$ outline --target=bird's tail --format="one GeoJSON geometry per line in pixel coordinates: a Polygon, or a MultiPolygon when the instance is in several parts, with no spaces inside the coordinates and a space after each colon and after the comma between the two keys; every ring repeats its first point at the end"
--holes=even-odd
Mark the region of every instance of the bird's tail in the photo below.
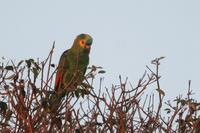
{"type": "Polygon", "coordinates": [[[55,125],[59,130],[62,124],[61,119],[59,115],[60,110],[59,109],[60,106],[62,101],[63,97],[62,95],[57,93],[54,93],[50,96],[49,101],[49,112],[51,116],[51,122],[50,131],[52,131],[52,129],[55,125]]]}
{"type": "Polygon", "coordinates": [[[60,107],[62,99],[63,99],[63,95],[60,93],[54,93],[50,96],[49,101],[49,103],[50,111],[54,113],[57,112],[58,112],[58,108],[60,107]]]}

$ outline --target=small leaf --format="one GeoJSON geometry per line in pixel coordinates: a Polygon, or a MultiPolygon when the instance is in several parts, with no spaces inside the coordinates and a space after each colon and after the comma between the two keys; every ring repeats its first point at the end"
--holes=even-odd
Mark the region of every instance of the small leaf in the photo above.
{"type": "Polygon", "coordinates": [[[0,111],[1,113],[5,113],[7,109],[7,104],[4,102],[0,101],[0,111]]]}
{"type": "Polygon", "coordinates": [[[81,133],[81,130],[79,129],[75,129],[75,133],[81,133]]]}
{"type": "Polygon", "coordinates": [[[25,61],[22,60],[18,63],[17,67],[18,67],[25,61]]]}
{"type": "Polygon", "coordinates": [[[34,75],[34,79],[36,79],[39,73],[37,69],[35,68],[33,68],[32,71],[34,75]]]}
{"type": "Polygon", "coordinates": [[[44,98],[41,99],[41,104],[42,106],[45,110],[48,109],[48,101],[44,98]]]}
{"type": "Polygon", "coordinates": [[[89,83],[84,83],[84,82],[80,84],[86,89],[92,88],[91,85],[87,84],[89,83]]]}
{"type": "Polygon", "coordinates": [[[165,92],[164,91],[160,89],[156,89],[158,92],[164,96],[165,96],[165,92]]]}
{"type": "Polygon", "coordinates": [[[102,70],[101,70],[97,73],[102,74],[106,73],[106,71],[102,70]]]}
{"type": "Polygon", "coordinates": [[[78,90],[75,91],[75,96],[78,98],[80,95],[80,91],[78,90]]]}
{"type": "Polygon", "coordinates": [[[6,70],[10,70],[13,71],[13,66],[6,66],[5,68],[6,70]]]}
{"type": "Polygon", "coordinates": [[[4,79],[10,80],[14,78],[15,76],[15,74],[13,74],[9,76],[4,79]]]}
{"type": "Polygon", "coordinates": [[[169,108],[166,108],[165,110],[168,115],[171,111],[169,108]]]}
{"type": "Polygon", "coordinates": [[[98,65],[97,69],[103,69],[103,67],[99,66],[98,65]]]}
{"type": "Polygon", "coordinates": [[[12,82],[9,84],[13,87],[16,87],[16,85],[12,82]]]}
{"type": "Polygon", "coordinates": [[[3,66],[0,66],[0,70],[3,70],[3,66]]]}
{"type": "Polygon", "coordinates": [[[24,61],[26,62],[28,68],[32,67],[31,66],[31,61],[29,60],[24,61]]]}
{"type": "Polygon", "coordinates": [[[26,94],[25,90],[21,88],[21,91],[20,89],[21,97],[22,95],[24,99],[26,95],[26,94]]]}
{"type": "Polygon", "coordinates": [[[182,100],[181,98],[180,102],[182,106],[186,105],[187,103],[187,101],[186,100],[182,100]]]}
{"type": "Polygon", "coordinates": [[[41,69],[37,63],[35,62],[33,62],[34,65],[37,70],[41,69]]]}
{"type": "Polygon", "coordinates": [[[4,89],[6,90],[9,89],[9,85],[4,85],[4,89]]]}
{"type": "Polygon", "coordinates": [[[161,57],[157,58],[160,60],[166,58],[163,56],[161,57]]]}
{"type": "Polygon", "coordinates": [[[34,59],[29,59],[31,63],[34,63],[34,59]]]}
{"type": "Polygon", "coordinates": [[[20,79],[19,82],[20,84],[24,84],[24,79],[20,79]]]}
{"type": "Polygon", "coordinates": [[[51,64],[50,66],[54,68],[55,68],[55,64],[51,64]]]}

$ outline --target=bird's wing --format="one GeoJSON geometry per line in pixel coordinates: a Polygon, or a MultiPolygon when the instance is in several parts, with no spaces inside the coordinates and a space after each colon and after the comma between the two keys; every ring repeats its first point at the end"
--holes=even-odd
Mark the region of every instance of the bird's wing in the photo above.
{"type": "Polygon", "coordinates": [[[57,70],[58,68],[56,75],[55,86],[54,90],[55,92],[59,92],[61,88],[60,89],[63,78],[64,72],[65,71],[67,71],[63,69],[65,69],[65,65],[68,65],[65,63],[67,63],[65,58],[66,58],[68,50],[66,50],[62,55],[60,59],[59,64],[57,70]]]}

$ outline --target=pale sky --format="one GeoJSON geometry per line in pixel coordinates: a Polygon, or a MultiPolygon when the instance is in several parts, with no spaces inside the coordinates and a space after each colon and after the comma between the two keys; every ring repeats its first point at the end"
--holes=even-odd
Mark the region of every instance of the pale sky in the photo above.
{"type": "Polygon", "coordinates": [[[104,79],[105,85],[109,87],[113,84],[119,83],[118,77],[120,73],[124,79],[128,77],[130,82],[135,85],[146,69],[144,65],[149,65],[153,58],[163,56],[167,57],[161,63],[161,76],[162,74],[161,86],[166,92],[166,98],[173,98],[181,94],[186,94],[187,88],[188,80],[192,80],[192,86],[197,98],[199,94],[200,82],[199,76],[200,72],[200,7],[200,0],[103,0],[99,1],[91,0],[72,0],[74,1],[64,0],[55,1],[51,0],[5,0],[1,0],[0,5],[0,57],[4,56],[8,59],[20,60],[30,58],[35,58],[45,59],[47,56],[54,40],[56,41],[55,51],[53,61],[57,64],[61,54],[65,50],[71,47],[73,41],[76,36],[81,33],[88,33],[93,37],[94,41],[91,52],[90,59],[90,65],[99,65],[105,68],[107,72],[104,79]]]}

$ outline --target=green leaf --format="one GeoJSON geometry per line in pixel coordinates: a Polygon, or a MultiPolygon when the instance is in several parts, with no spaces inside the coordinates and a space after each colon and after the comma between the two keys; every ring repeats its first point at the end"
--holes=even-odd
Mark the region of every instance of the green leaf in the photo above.
{"type": "Polygon", "coordinates": [[[97,69],[103,69],[103,67],[99,66],[98,65],[97,69]]]}
{"type": "Polygon", "coordinates": [[[3,66],[0,66],[0,70],[3,70],[3,66]]]}
{"type": "Polygon", "coordinates": [[[51,64],[50,66],[54,68],[55,68],[55,64],[51,64]]]}
{"type": "Polygon", "coordinates": [[[18,63],[17,67],[18,67],[25,61],[22,60],[18,63]]]}
{"type": "Polygon", "coordinates": [[[26,62],[28,68],[32,67],[31,66],[31,61],[29,60],[24,61],[26,62]]]}
{"type": "Polygon", "coordinates": [[[4,89],[6,90],[9,89],[9,85],[4,85],[4,89]]]}
{"type": "Polygon", "coordinates": [[[48,103],[47,99],[43,98],[41,100],[41,104],[44,109],[46,110],[48,107],[48,103]]]}
{"type": "Polygon", "coordinates": [[[106,71],[102,70],[101,70],[97,73],[102,74],[106,73],[106,71]]]}
{"type": "Polygon", "coordinates": [[[31,63],[34,63],[34,59],[29,59],[31,63]]]}
{"type": "Polygon", "coordinates": [[[12,82],[9,84],[13,87],[16,87],[16,85],[12,82]]]}
{"type": "Polygon", "coordinates": [[[19,83],[24,84],[24,79],[20,79],[19,83]]]}
{"type": "Polygon", "coordinates": [[[75,129],[75,133],[81,133],[81,130],[79,129],[75,129]]]}
{"type": "Polygon", "coordinates": [[[21,88],[20,92],[23,97],[24,98],[25,98],[26,94],[25,90],[22,88],[21,88]]]}
{"type": "Polygon", "coordinates": [[[81,89],[81,95],[84,99],[84,96],[90,94],[89,90],[83,89],[81,89]]]}
{"type": "Polygon", "coordinates": [[[36,79],[39,74],[38,69],[37,68],[33,68],[32,71],[34,75],[34,79],[36,79]]]}
{"type": "Polygon", "coordinates": [[[161,89],[157,88],[159,89],[156,89],[158,92],[164,96],[165,96],[165,92],[161,89]]]}
{"type": "Polygon", "coordinates": [[[80,94],[79,90],[76,90],[75,92],[75,96],[78,98],[80,96],[79,92],[80,94]]]}
{"type": "Polygon", "coordinates": [[[5,78],[8,80],[15,79],[13,78],[17,75],[13,74],[5,78]]]}
{"type": "Polygon", "coordinates": [[[159,56],[158,60],[161,60],[165,58],[164,56],[160,57],[159,56]]]}
{"type": "Polygon", "coordinates": [[[37,70],[41,69],[37,63],[35,62],[33,62],[34,65],[37,70]]]}
{"type": "Polygon", "coordinates": [[[4,102],[0,101],[0,111],[1,113],[5,113],[7,109],[7,104],[4,102]]]}
{"type": "Polygon", "coordinates": [[[165,110],[168,115],[171,111],[169,108],[166,108],[165,110]]]}
{"type": "Polygon", "coordinates": [[[14,66],[6,66],[5,69],[7,70],[11,70],[12,72],[14,68],[12,67],[14,66]]]}

